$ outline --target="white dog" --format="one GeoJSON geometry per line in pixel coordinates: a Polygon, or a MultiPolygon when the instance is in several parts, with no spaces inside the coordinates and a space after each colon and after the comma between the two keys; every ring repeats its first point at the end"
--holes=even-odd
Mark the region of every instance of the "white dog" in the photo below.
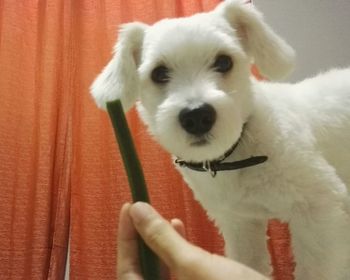
{"type": "Polygon", "coordinates": [[[270,260],[266,244],[266,232],[267,220],[276,218],[288,223],[291,232],[293,252],[296,264],[295,278],[309,280],[350,280],[350,202],[349,198],[350,174],[350,70],[334,70],[296,84],[258,82],[250,74],[250,66],[253,61],[262,74],[271,80],[283,78],[293,68],[294,52],[286,42],[275,34],[251,4],[231,0],[224,2],[211,12],[178,19],[164,19],[151,26],[139,23],[132,23],[124,25],[119,35],[115,55],[90,88],[99,107],[105,108],[106,102],[120,98],[126,111],[139,99],[138,110],[152,135],[175,157],[179,170],[199,201],[219,228],[225,239],[227,255],[267,275],[271,274],[270,260]]]}

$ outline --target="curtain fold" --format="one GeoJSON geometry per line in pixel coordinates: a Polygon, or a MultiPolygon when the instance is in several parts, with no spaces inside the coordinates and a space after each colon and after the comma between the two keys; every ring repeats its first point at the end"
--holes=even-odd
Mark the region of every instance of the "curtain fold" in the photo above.
{"type": "MultiPolygon", "coordinates": [[[[63,279],[69,235],[70,243],[70,279],[116,279],[116,238],[118,213],[123,203],[131,200],[124,170],[107,114],[97,109],[89,93],[89,86],[111,57],[112,48],[117,38],[117,30],[120,24],[136,20],[150,24],[164,17],[175,17],[211,10],[220,0],[95,0],[30,0],[26,1],[0,0],[0,258],[0,279],[63,279]]],[[[167,218],[177,217],[185,221],[188,239],[211,252],[223,253],[223,241],[201,207],[194,200],[191,192],[174,168],[169,155],[151,138],[133,110],[127,116],[142,164],[153,204],[167,218]]],[[[290,262],[284,258],[289,243],[274,242],[270,247],[274,253],[274,266],[281,268],[275,271],[276,279],[290,280],[284,274],[285,268],[290,266],[290,262]]],[[[271,229],[288,241],[287,230],[274,225],[271,229]]]]}

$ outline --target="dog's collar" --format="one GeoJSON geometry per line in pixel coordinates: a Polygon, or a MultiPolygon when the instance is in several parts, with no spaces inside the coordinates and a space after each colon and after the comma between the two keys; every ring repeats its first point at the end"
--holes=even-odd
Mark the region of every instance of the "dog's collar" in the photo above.
{"type": "Polygon", "coordinates": [[[177,164],[181,167],[186,167],[193,170],[201,172],[209,172],[214,178],[218,171],[222,171],[235,170],[244,168],[260,164],[265,162],[269,158],[266,156],[252,156],[249,158],[241,160],[230,162],[221,162],[223,161],[232,154],[240,142],[240,137],[238,140],[224,155],[217,159],[212,161],[194,162],[187,162],[179,158],[176,159],[175,162],[177,164]]]}

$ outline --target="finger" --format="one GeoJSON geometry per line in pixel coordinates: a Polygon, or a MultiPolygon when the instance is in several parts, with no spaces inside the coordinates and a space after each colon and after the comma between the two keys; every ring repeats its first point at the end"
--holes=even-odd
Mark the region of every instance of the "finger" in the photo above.
{"type": "MultiPolygon", "coordinates": [[[[170,221],[171,226],[176,230],[176,232],[180,234],[181,236],[185,238],[185,228],[183,223],[180,219],[176,219],[176,218],[170,221]]],[[[161,263],[161,279],[170,279],[170,272],[167,266],[162,262],[161,263]]]]}
{"type": "Polygon", "coordinates": [[[129,211],[131,205],[127,203],[123,205],[120,213],[118,231],[118,246],[117,267],[117,271],[118,275],[117,279],[121,280],[132,279],[141,279],[140,267],[138,259],[138,252],[137,233],[132,222],[130,218],[129,211]]]}
{"type": "Polygon", "coordinates": [[[185,240],[181,235],[176,232],[170,224],[163,218],[147,203],[138,202],[130,207],[130,214],[137,230],[146,243],[164,262],[172,271],[182,266],[188,257],[197,252],[196,248],[185,240]]]}
{"type": "Polygon", "coordinates": [[[174,218],[176,219],[172,219],[170,222],[172,226],[177,232],[178,233],[184,238],[186,239],[186,234],[185,227],[183,223],[180,219],[174,218]]]}

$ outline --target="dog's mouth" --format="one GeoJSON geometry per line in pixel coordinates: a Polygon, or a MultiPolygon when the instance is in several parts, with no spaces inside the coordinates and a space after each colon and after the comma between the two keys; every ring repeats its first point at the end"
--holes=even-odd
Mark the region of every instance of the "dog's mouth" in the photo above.
{"type": "Polygon", "coordinates": [[[210,144],[210,140],[214,139],[213,138],[213,136],[210,132],[202,135],[198,135],[190,137],[189,140],[190,140],[189,145],[193,147],[200,147],[205,146],[210,144]]]}
{"type": "Polygon", "coordinates": [[[191,146],[198,147],[204,146],[208,144],[209,144],[209,143],[208,139],[202,138],[200,139],[198,139],[193,142],[190,143],[191,146]]]}

